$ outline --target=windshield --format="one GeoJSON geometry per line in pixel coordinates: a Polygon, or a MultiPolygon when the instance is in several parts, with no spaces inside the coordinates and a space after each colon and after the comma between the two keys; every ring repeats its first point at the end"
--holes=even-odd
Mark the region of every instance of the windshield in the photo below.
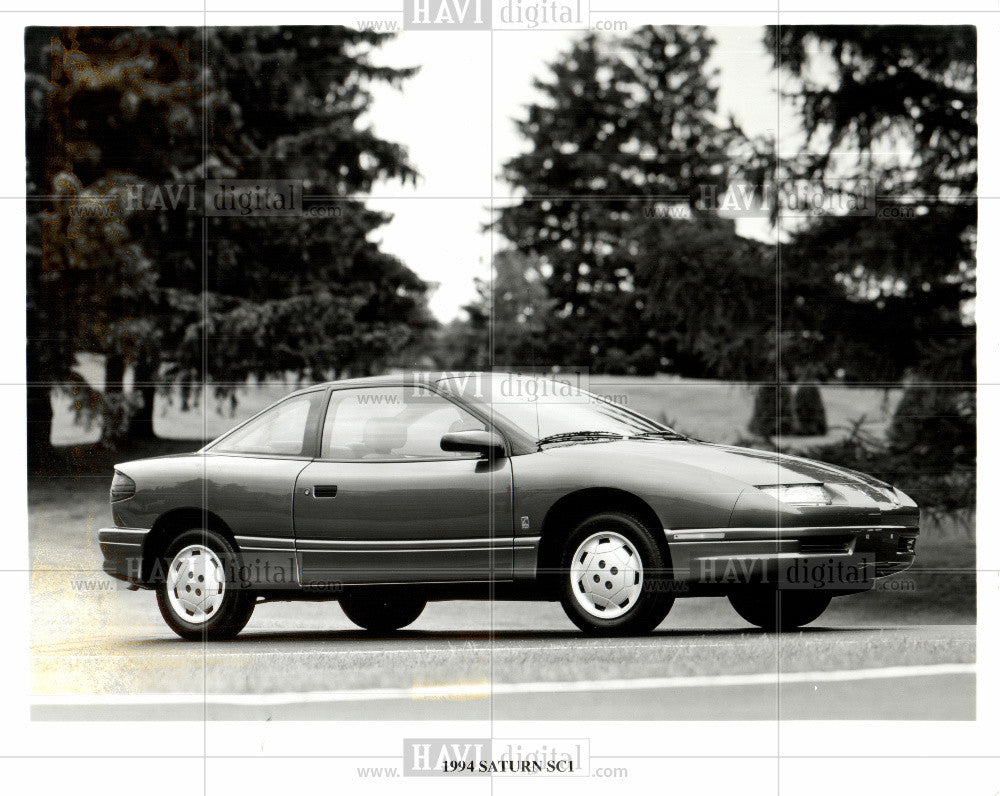
{"type": "Polygon", "coordinates": [[[657,432],[672,433],[671,429],[590,393],[553,379],[500,374],[471,374],[467,377],[453,377],[442,380],[441,386],[458,393],[468,400],[488,406],[493,412],[537,441],[557,435],[579,432],[602,432],[626,437],[657,432]]]}

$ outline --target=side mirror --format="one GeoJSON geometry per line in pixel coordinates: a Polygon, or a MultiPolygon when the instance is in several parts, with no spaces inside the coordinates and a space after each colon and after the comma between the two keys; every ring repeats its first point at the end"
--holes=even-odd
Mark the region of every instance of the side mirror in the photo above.
{"type": "Polygon", "coordinates": [[[490,459],[503,457],[505,452],[503,441],[496,433],[483,430],[468,430],[447,433],[442,437],[440,446],[443,451],[454,452],[473,452],[490,459]]]}

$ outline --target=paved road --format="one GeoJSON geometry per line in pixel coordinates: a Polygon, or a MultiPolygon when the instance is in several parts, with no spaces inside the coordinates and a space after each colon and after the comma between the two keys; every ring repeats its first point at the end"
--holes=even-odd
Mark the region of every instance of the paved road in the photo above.
{"type": "Polygon", "coordinates": [[[812,628],[778,637],[748,628],[722,599],[681,600],[654,636],[630,639],[589,639],[577,633],[556,604],[463,602],[432,604],[413,627],[391,636],[374,637],[352,627],[335,604],[285,603],[261,605],[243,634],[232,642],[190,643],[178,640],[161,624],[151,592],[74,592],[70,600],[55,601],[62,573],[36,573],[32,681],[36,718],[202,718],[481,718],[752,719],[795,718],[973,718],[975,707],[975,625],[875,625],[851,620],[852,606],[836,606],[812,628]]]}

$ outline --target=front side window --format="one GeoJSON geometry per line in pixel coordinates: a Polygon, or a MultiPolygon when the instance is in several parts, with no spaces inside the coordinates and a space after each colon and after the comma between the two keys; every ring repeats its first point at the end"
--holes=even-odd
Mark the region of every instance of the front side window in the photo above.
{"type": "Polygon", "coordinates": [[[310,422],[310,414],[318,404],[322,392],[313,392],[285,400],[223,439],[212,448],[213,452],[264,455],[282,455],[301,456],[312,447],[315,431],[315,424],[310,422]]]}
{"type": "Polygon", "coordinates": [[[443,434],[465,430],[485,430],[485,425],[471,414],[450,401],[423,387],[391,387],[336,390],[332,393],[324,425],[322,449],[322,457],[327,459],[365,461],[476,458],[476,454],[442,451],[440,444],[443,434]]]}

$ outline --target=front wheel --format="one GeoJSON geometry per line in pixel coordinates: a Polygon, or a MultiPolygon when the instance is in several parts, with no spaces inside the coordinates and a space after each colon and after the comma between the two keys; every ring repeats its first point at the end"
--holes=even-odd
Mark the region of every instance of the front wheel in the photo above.
{"type": "Polygon", "coordinates": [[[398,630],[411,624],[419,617],[426,605],[426,600],[415,599],[403,593],[395,594],[379,593],[373,592],[347,595],[340,599],[341,608],[350,621],[367,630],[377,632],[389,632],[398,630]]]}
{"type": "Polygon", "coordinates": [[[729,601],[740,616],[750,623],[769,631],[790,631],[815,621],[828,607],[832,599],[831,595],[803,590],[781,590],[773,589],[750,589],[729,594],[729,601]]]}
{"type": "Polygon", "coordinates": [[[665,556],[652,532],[637,517],[619,512],[606,512],[585,519],[570,535],[565,545],[560,572],[562,606],[569,617],[582,631],[592,635],[625,635],[650,633],[665,617],[674,603],[666,588],[668,582],[665,556]]]}
{"type": "Polygon", "coordinates": [[[232,543],[219,533],[206,529],[185,531],[170,543],[163,559],[164,574],[157,586],[157,602],[164,620],[179,637],[190,640],[215,640],[235,637],[249,621],[256,603],[256,593],[241,586],[236,576],[239,571],[239,555],[232,543]]]}

